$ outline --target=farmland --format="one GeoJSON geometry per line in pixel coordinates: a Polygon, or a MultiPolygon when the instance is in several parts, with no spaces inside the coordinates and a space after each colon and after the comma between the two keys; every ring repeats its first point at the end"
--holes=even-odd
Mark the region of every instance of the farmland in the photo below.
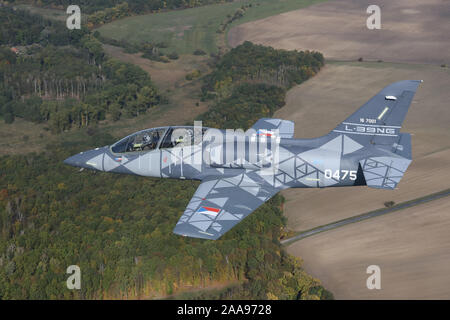
{"type": "Polygon", "coordinates": [[[229,16],[233,16],[238,9],[245,5],[252,5],[245,10],[245,14],[228,26],[232,26],[280,13],[301,8],[322,1],[320,0],[288,0],[277,2],[269,0],[250,0],[204,6],[195,8],[135,16],[123,19],[104,25],[98,29],[102,36],[118,40],[125,40],[132,43],[149,42],[156,43],[165,42],[167,46],[163,51],[168,52],[175,51],[180,54],[192,53],[199,48],[207,53],[217,53],[219,40],[223,35],[217,32],[220,26],[229,16]]]}
{"type": "MultiPolygon", "coordinates": [[[[275,117],[296,121],[295,137],[308,138],[324,135],[385,86],[396,81],[408,79],[424,79],[415,96],[401,131],[412,133],[413,162],[395,191],[378,190],[361,187],[356,188],[296,189],[282,192],[286,198],[285,213],[288,219],[288,227],[295,231],[305,230],[384,207],[385,202],[401,203],[447,189],[450,181],[450,113],[448,108],[450,80],[448,24],[449,8],[442,1],[417,2],[401,1],[381,3],[383,28],[379,31],[366,30],[365,25],[367,1],[338,0],[311,6],[303,10],[298,10],[240,25],[230,30],[228,39],[232,47],[246,40],[285,49],[314,49],[323,51],[329,63],[318,75],[288,92],[285,106],[276,112],[275,117]]],[[[304,258],[306,270],[320,279],[334,294],[337,299],[363,299],[448,298],[448,227],[449,197],[315,235],[288,246],[288,253],[304,258]],[[368,290],[366,286],[366,267],[373,264],[380,265],[382,276],[382,290],[368,290]]]]}

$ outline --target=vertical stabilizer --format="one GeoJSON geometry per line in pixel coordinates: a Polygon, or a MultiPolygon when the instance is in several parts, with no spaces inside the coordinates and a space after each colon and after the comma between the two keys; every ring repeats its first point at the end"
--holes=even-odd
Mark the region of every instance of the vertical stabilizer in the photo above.
{"type": "Polygon", "coordinates": [[[354,113],[336,127],[332,132],[340,133],[344,133],[359,143],[364,144],[375,144],[388,145],[393,143],[399,139],[401,127],[418,86],[423,81],[419,80],[405,80],[390,84],[373,97],[354,113]]]}

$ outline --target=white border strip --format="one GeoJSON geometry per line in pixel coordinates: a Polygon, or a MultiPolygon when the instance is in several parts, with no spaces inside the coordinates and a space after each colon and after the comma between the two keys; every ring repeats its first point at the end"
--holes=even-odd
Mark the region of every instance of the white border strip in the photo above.
{"type": "Polygon", "coordinates": [[[395,126],[379,125],[363,124],[358,123],[342,122],[342,124],[346,124],[355,125],[364,126],[379,127],[396,128],[401,128],[401,126],[395,126]]]}
{"type": "Polygon", "coordinates": [[[211,236],[215,236],[213,234],[201,231],[197,231],[200,233],[211,236]]]}
{"type": "Polygon", "coordinates": [[[370,133],[355,132],[339,130],[333,130],[333,132],[337,132],[351,134],[369,135],[372,136],[376,135],[377,136],[393,136],[395,137],[399,135],[388,134],[384,134],[370,133]]]}

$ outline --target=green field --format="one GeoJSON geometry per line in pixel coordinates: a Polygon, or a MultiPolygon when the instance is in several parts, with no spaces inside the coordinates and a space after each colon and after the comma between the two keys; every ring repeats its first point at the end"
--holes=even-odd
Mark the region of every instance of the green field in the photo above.
{"type": "Polygon", "coordinates": [[[222,22],[226,20],[228,15],[233,15],[237,9],[246,4],[253,5],[245,11],[245,15],[231,24],[231,26],[308,6],[325,0],[250,0],[205,6],[195,8],[143,15],[125,18],[105,25],[98,29],[102,36],[118,40],[124,40],[133,43],[150,42],[154,43],[165,42],[169,46],[162,51],[169,52],[175,51],[181,54],[189,54],[197,49],[201,49],[208,53],[216,53],[218,38],[225,35],[216,32],[222,22]]]}

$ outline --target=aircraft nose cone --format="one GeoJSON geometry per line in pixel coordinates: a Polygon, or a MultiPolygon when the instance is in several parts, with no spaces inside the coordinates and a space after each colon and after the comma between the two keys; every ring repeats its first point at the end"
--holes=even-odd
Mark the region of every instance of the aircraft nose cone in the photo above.
{"type": "Polygon", "coordinates": [[[80,155],[79,154],[70,157],[64,160],[63,163],[71,166],[80,167],[82,163],[80,155]]]}
{"type": "Polygon", "coordinates": [[[102,159],[102,155],[105,151],[105,148],[95,148],[97,149],[81,152],[78,154],[70,157],[64,160],[63,163],[71,166],[84,168],[98,170],[102,171],[103,169],[102,159]]]}
{"type": "Polygon", "coordinates": [[[86,162],[89,158],[83,153],[81,153],[76,155],[75,155],[68,158],[63,161],[63,163],[71,166],[84,168],[88,168],[87,164],[86,166],[86,162]]]}

